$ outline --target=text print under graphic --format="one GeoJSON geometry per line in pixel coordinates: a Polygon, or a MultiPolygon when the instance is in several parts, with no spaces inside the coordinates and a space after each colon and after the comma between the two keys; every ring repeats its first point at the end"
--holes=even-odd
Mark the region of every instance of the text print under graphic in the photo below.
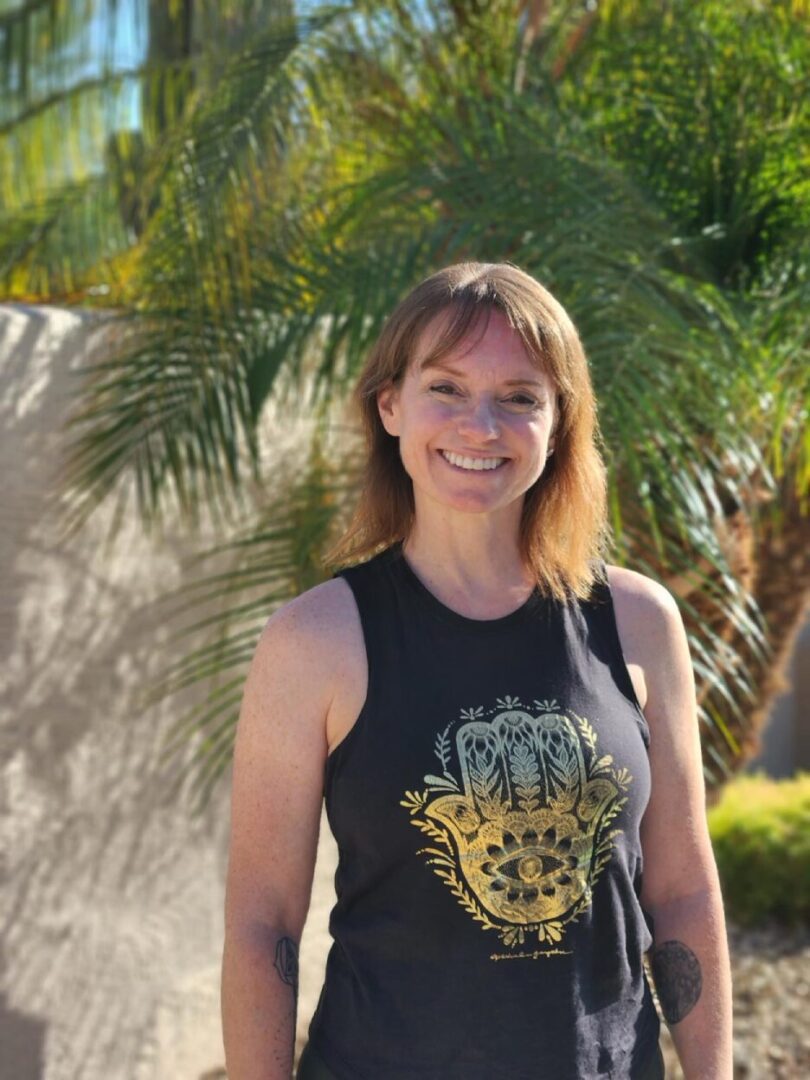
{"type": "Polygon", "coordinates": [[[537,942],[552,944],[562,940],[565,927],[591,904],[591,892],[622,830],[607,827],[628,800],[623,795],[633,778],[625,768],[614,769],[612,756],[598,756],[597,735],[588,720],[575,714],[563,715],[556,702],[534,701],[534,715],[516,697],[499,698],[485,720],[483,707],[462,710],[455,742],[462,783],[451,772],[451,724],[436,738],[435,752],[442,766],[441,775],[425,774],[423,791],[407,791],[401,804],[410,811],[412,823],[437,844],[417,851],[452,890],[461,905],[486,930],[495,930],[509,948],[524,944],[528,934],[537,933],[537,942]]]}

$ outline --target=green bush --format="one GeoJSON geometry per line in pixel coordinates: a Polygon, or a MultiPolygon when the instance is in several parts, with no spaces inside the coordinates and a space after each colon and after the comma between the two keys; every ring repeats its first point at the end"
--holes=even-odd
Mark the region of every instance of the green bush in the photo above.
{"type": "Polygon", "coordinates": [[[708,811],[709,827],[723,892],[726,914],[740,926],[751,926],[770,920],[791,926],[810,923],[810,772],[801,772],[792,780],[774,781],[759,773],[739,777],[726,787],[719,802],[708,811]]]}

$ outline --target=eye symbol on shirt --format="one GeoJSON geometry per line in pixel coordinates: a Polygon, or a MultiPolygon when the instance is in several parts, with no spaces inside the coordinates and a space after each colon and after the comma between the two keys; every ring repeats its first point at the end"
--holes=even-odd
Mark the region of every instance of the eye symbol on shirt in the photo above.
{"type": "Polygon", "coordinates": [[[527,931],[537,930],[539,941],[559,941],[565,925],[590,904],[591,888],[608,859],[613,839],[620,830],[609,832],[605,828],[627,800],[619,797],[630,778],[625,770],[610,770],[612,758],[595,759],[596,736],[587,720],[576,718],[582,732],[582,739],[570,718],[557,712],[535,716],[514,707],[499,713],[489,722],[477,718],[461,726],[456,735],[456,748],[462,776],[462,787],[447,769],[448,758],[437,739],[437,753],[445,766],[443,777],[425,775],[425,793],[408,792],[401,805],[425,817],[411,817],[414,824],[442,845],[419,850],[484,929],[496,929],[506,944],[523,943],[527,931]],[[586,767],[583,740],[593,752],[590,769],[586,767]]]}
{"type": "MultiPolygon", "coordinates": [[[[547,855],[529,850],[527,854],[519,852],[516,857],[509,857],[499,865],[497,862],[485,862],[481,868],[483,873],[501,878],[504,883],[500,887],[505,887],[511,881],[517,886],[525,882],[539,884],[546,880],[553,881],[556,877],[558,881],[568,883],[570,876],[559,873],[566,870],[569,864],[551,854],[547,855]]],[[[493,844],[488,850],[494,855],[498,849],[493,844]]],[[[531,835],[536,837],[536,833],[530,830],[531,835]]],[[[524,841],[528,838],[524,834],[524,841]]]]}

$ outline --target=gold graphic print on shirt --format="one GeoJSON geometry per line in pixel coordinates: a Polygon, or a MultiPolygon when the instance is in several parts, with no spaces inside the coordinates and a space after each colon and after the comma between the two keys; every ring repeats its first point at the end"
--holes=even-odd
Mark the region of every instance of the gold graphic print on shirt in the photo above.
{"type": "Polygon", "coordinates": [[[496,930],[506,946],[523,944],[527,935],[536,932],[538,942],[560,942],[566,925],[591,903],[591,888],[608,860],[619,829],[606,828],[628,799],[620,796],[632,779],[626,768],[614,769],[612,756],[598,757],[596,733],[585,718],[561,713],[556,702],[534,702],[536,714],[529,712],[515,697],[498,699],[492,720],[483,719],[484,707],[462,710],[463,725],[456,731],[455,742],[462,783],[451,772],[450,724],[436,739],[435,752],[442,765],[442,775],[426,774],[424,791],[408,791],[401,803],[412,814],[412,823],[439,845],[418,849],[472,917],[487,930],[496,930]]]}

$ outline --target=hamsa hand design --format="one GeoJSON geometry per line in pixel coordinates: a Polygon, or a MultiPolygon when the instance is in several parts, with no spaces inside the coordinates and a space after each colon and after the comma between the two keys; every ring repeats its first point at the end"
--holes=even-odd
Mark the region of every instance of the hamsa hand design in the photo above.
{"type": "Polygon", "coordinates": [[[580,739],[570,718],[551,712],[536,717],[520,709],[510,709],[497,714],[491,721],[471,720],[457,729],[456,744],[465,793],[440,795],[422,806],[423,813],[449,830],[462,876],[486,912],[506,922],[523,926],[559,918],[577,904],[589,890],[596,837],[601,819],[620,794],[620,787],[608,776],[588,777],[580,739]]]}

